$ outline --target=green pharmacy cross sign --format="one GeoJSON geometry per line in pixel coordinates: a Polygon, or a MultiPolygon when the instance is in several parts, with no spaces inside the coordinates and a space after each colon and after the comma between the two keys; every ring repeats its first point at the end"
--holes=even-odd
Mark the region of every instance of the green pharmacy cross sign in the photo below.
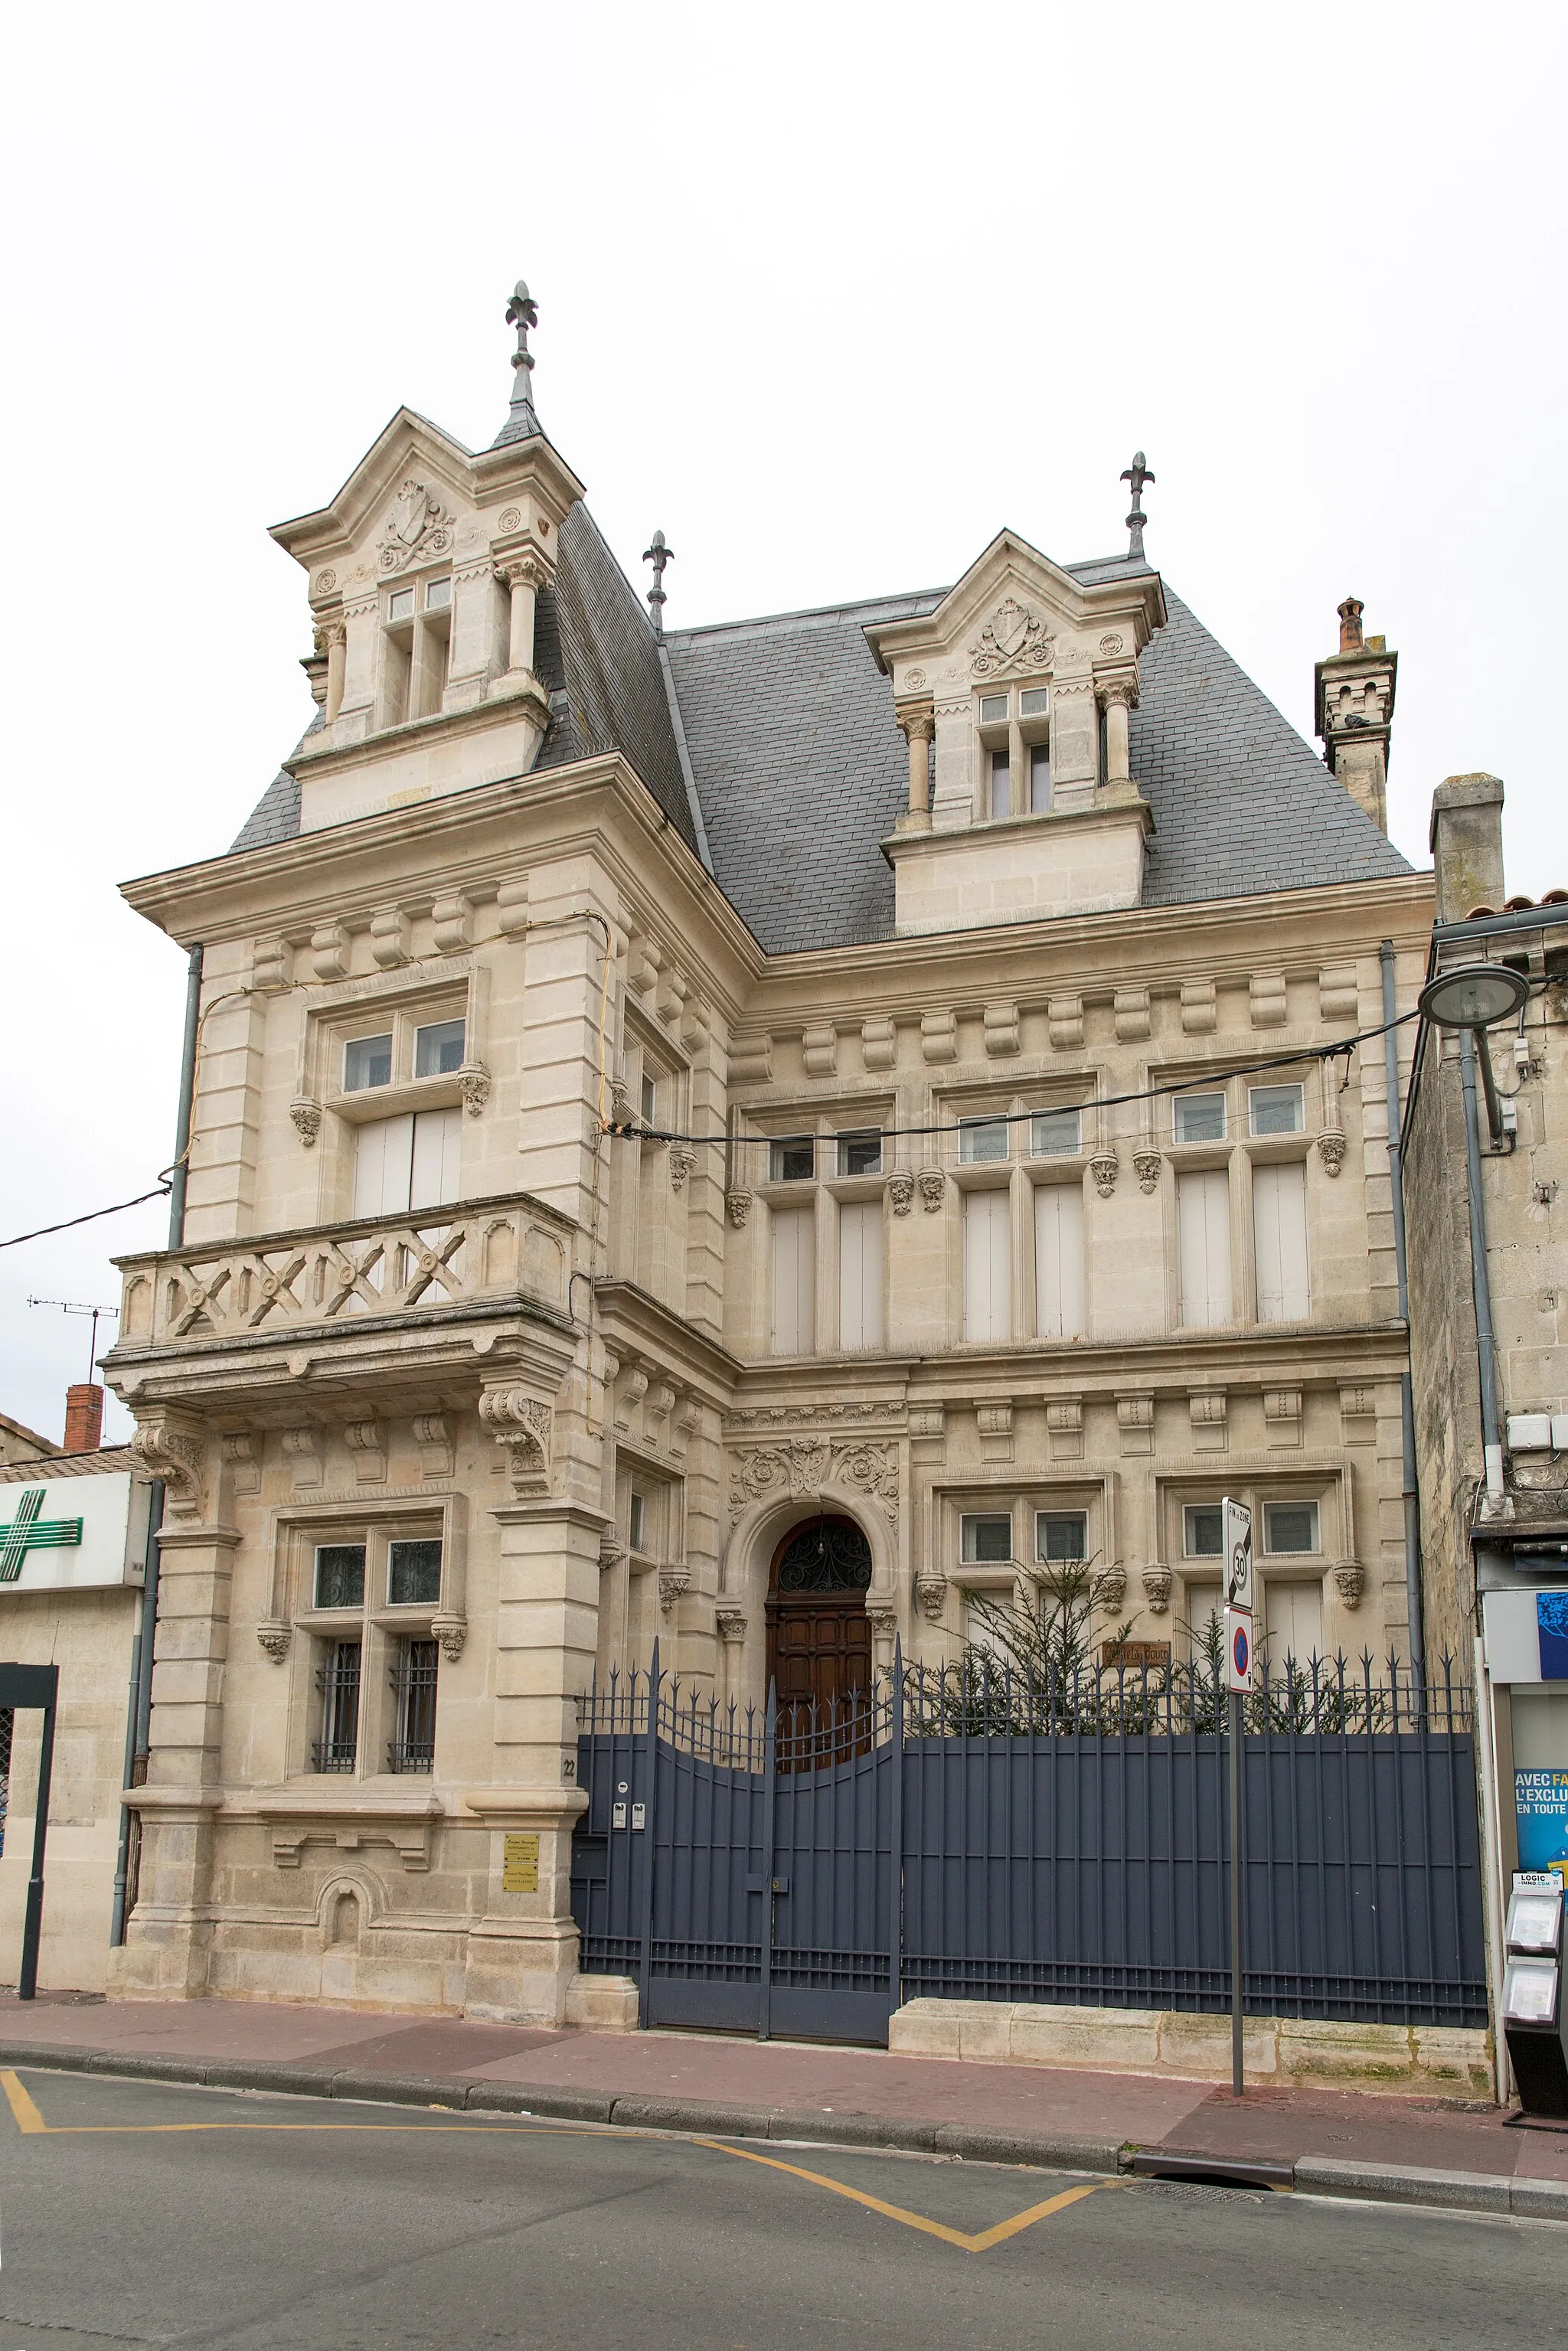
{"type": "Polygon", "coordinates": [[[83,1520],[79,1517],[47,1521],[39,1518],[46,1498],[45,1488],[25,1489],[19,1498],[14,1519],[8,1525],[0,1525],[0,1584],[17,1582],[27,1552],[34,1550],[78,1546],[81,1542],[83,1520]]]}

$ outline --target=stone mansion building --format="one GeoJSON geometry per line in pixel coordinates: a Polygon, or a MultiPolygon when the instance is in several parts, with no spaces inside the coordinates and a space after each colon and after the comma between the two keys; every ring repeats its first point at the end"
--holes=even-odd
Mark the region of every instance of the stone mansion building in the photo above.
{"type": "Polygon", "coordinates": [[[1384,789],[1396,663],[1349,599],[1316,684],[1320,758],[1145,559],[1137,462],[1130,552],[1068,564],[1003,528],[952,586],[666,633],[659,536],[651,610],[617,565],[532,403],[527,289],[517,289],[514,401],[496,444],[476,455],[402,409],[326,506],[275,528],[309,597],[314,721],[227,853],[128,884],[131,905],[192,952],[200,988],[183,1233],[167,1251],[125,1259],[121,1334],[105,1366],[166,1496],[137,1899],[111,1981],[121,1994],[352,1999],[551,2020],[595,2013],[568,1901],[579,1693],[650,1652],[720,1699],[843,1695],[893,1659],[956,1657],[977,1593],[1032,1604],[1053,1563],[1092,1562],[1103,1635],[1182,1657],[1218,1593],[1220,1496],[1255,1503],[1264,1624],[1274,1654],[1408,1650],[1399,1320],[1386,1150],[1385,1002],[1408,1011],[1424,977],[1433,893],[1386,839],[1384,789]]]}

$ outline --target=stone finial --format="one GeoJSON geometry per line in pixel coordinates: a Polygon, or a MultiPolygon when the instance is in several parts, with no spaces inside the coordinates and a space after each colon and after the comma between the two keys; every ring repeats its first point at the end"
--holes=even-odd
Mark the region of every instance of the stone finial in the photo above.
{"type": "Polygon", "coordinates": [[[535,362],[528,346],[528,332],[538,323],[538,308],[524,280],[517,280],[505,314],[507,324],[517,328],[517,346],[511,361],[514,375],[508,416],[492,446],[497,447],[543,434],[531,395],[531,374],[535,362]]]}
{"type": "Polygon", "coordinates": [[[1145,483],[1152,483],[1157,477],[1147,468],[1144,451],[1136,451],[1132,466],[1124,471],[1120,478],[1132,486],[1132,502],[1126,523],[1130,535],[1128,556],[1142,560],[1145,555],[1143,532],[1147,519],[1141,507],[1141,493],[1145,483]]]}
{"type": "Polygon", "coordinates": [[[674,551],[668,546],[662,529],[655,528],[649,549],[644,551],[642,560],[652,564],[653,570],[653,584],[647,596],[656,633],[663,635],[663,609],[667,598],[662,583],[664,569],[668,562],[674,559],[674,551]]]}
{"type": "Polygon", "coordinates": [[[1362,650],[1364,643],[1362,619],[1364,608],[1362,601],[1352,596],[1341,602],[1337,608],[1340,623],[1339,652],[1343,653],[1362,650]]]}

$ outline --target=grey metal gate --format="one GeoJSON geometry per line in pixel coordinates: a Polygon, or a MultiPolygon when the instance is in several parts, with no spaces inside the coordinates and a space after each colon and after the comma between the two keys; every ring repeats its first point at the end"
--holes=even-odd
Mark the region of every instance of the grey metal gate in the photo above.
{"type": "MultiPolygon", "coordinates": [[[[1219,2011],[1228,2001],[1228,1837],[1220,1693],[1194,1673],[1086,1673],[1044,1687],[986,1668],[929,1674],[896,1667],[872,1698],[822,1718],[740,1715],[681,1691],[658,1671],[619,1677],[581,1702],[579,1773],[591,1804],[573,1843],[573,1899],[585,1969],[628,1974],[640,1984],[642,2022],[880,2043],[901,2001],[930,1995],[1219,2011]]],[[[1404,2023],[1485,2024],[1487,2015],[1474,1767],[1467,1692],[1449,1679],[1416,1688],[1395,1660],[1377,1677],[1366,1659],[1360,1668],[1289,1666],[1249,1701],[1244,1750],[1246,2002],[1252,2012],[1404,2023]]]]}

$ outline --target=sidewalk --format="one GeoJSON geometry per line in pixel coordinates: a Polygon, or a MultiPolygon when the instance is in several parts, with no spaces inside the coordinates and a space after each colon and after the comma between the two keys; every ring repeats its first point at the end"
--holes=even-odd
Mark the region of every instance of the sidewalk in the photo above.
{"type": "Polygon", "coordinates": [[[1431,2098],[1353,2091],[1258,2089],[1238,2101],[1206,2082],[892,2054],[881,2051],[661,2032],[626,2034],[515,2027],[450,2018],[213,2000],[176,2003],[83,2002],[45,1996],[26,2006],[0,1994],[0,2065],[41,2064],[308,2093],[470,2105],[734,2136],[805,2137],[1112,2170],[1134,2149],[1280,2166],[1304,2188],[1500,2210],[1511,2209],[1568,2219],[1568,2130],[1507,2127],[1496,2111],[1470,2112],[1431,2098]],[[1558,2184],[1561,2194],[1511,2193],[1513,2180],[1558,2184]],[[1361,2168],[1391,2166],[1406,2184],[1361,2168]]]}

